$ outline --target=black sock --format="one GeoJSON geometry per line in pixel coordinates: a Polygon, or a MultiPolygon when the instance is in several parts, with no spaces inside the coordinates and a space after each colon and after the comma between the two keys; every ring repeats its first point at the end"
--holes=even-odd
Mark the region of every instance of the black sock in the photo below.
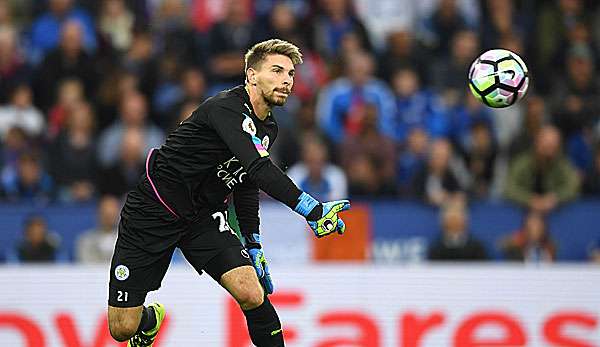
{"type": "Polygon", "coordinates": [[[274,308],[266,296],[263,304],[256,308],[250,310],[244,311],[250,336],[253,343],[258,347],[283,347],[284,345],[283,332],[281,328],[281,324],[277,314],[274,308]]]}
{"type": "Polygon", "coordinates": [[[141,316],[141,320],[138,328],[138,332],[144,331],[148,331],[154,328],[157,324],[156,317],[154,310],[152,307],[147,307],[143,306],[142,314],[141,316]]]}

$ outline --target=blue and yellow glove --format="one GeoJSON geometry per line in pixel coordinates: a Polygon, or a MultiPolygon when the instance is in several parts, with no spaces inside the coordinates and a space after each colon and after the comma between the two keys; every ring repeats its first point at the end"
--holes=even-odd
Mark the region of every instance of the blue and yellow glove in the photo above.
{"type": "Polygon", "coordinates": [[[250,256],[251,260],[256,272],[260,282],[264,289],[266,294],[272,294],[274,289],[272,281],[269,270],[268,264],[263,251],[260,239],[260,235],[256,233],[244,235],[245,246],[250,256]]]}
{"type": "Polygon", "coordinates": [[[314,233],[316,237],[320,238],[335,232],[342,235],[345,231],[345,224],[342,219],[338,216],[338,213],[350,209],[350,202],[347,200],[338,200],[324,203],[320,203],[307,193],[301,193],[298,204],[294,210],[306,218],[308,224],[314,233]]]}

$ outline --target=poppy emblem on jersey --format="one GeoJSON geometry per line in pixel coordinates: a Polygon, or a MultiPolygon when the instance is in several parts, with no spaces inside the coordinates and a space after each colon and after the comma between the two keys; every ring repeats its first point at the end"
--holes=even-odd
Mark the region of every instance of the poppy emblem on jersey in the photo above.
{"type": "Polygon", "coordinates": [[[255,136],[257,131],[254,123],[250,117],[246,116],[242,123],[242,129],[246,132],[250,134],[251,136],[255,136]]]}
{"type": "Polygon", "coordinates": [[[262,146],[266,149],[268,149],[270,141],[269,137],[267,136],[269,135],[265,135],[262,140],[262,146]]]}
{"type": "Polygon", "coordinates": [[[116,279],[122,281],[126,280],[129,276],[129,268],[124,265],[119,265],[115,268],[115,272],[114,272],[116,279]]]}

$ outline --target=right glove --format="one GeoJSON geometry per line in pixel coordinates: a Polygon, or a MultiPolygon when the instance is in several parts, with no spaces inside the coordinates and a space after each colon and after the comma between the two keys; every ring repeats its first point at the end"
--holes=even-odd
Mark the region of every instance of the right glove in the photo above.
{"type": "Polygon", "coordinates": [[[347,200],[339,200],[328,202],[322,204],[307,193],[301,193],[298,204],[294,210],[305,217],[309,226],[312,230],[317,238],[321,238],[335,232],[342,235],[345,231],[345,224],[342,219],[338,216],[339,212],[347,210],[350,208],[350,202],[347,200]]]}

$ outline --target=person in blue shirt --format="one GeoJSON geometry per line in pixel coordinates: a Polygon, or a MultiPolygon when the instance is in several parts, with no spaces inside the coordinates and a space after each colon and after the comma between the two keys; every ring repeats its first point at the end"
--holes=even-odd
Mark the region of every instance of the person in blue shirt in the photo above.
{"type": "Polygon", "coordinates": [[[348,57],[346,63],[345,76],[337,79],[323,88],[318,97],[317,109],[317,115],[320,127],[330,140],[337,144],[343,141],[346,135],[355,135],[360,132],[362,125],[362,116],[367,105],[374,105],[377,109],[379,120],[395,112],[394,97],[386,83],[374,77],[374,63],[372,58],[369,54],[362,52],[354,52],[348,57]]]}
{"type": "Polygon", "coordinates": [[[380,119],[381,122],[380,127],[386,135],[393,139],[400,144],[406,143],[408,136],[412,129],[418,127],[423,129],[429,137],[434,138],[446,137],[450,131],[450,126],[446,111],[438,95],[426,89],[422,88],[418,75],[414,69],[410,68],[403,68],[395,72],[392,78],[392,83],[395,95],[395,100],[396,112],[384,113],[380,119]]]}
{"type": "Polygon", "coordinates": [[[58,45],[60,36],[64,23],[71,21],[76,21],[81,25],[83,34],[83,46],[88,53],[93,53],[96,49],[97,45],[95,28],[93,20],[89,14],[84,10],[75,6],[73,0],[48,0],[48,7],[49,10],[36,19],[32,24],[31,28],[30,45],[30,59],[35,64],[40,63],[46,53],[58,45]]]}

